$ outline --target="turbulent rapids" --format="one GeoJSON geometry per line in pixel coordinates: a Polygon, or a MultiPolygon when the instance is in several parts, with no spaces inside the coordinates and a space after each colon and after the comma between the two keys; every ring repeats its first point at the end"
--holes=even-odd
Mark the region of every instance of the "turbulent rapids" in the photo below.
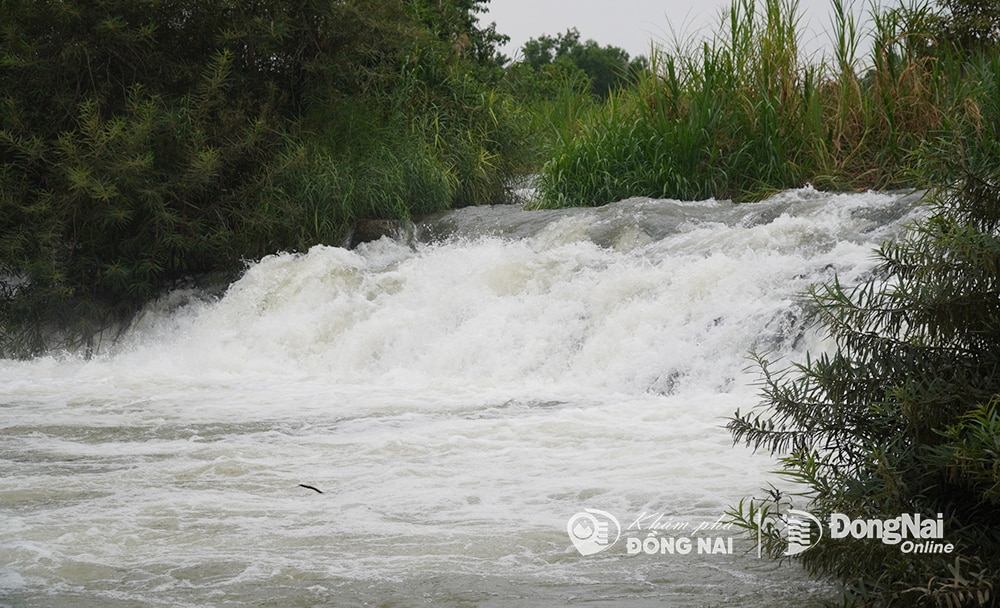
{"type": "Polygon", "coordinates": [[[825,348],[801,307],[800,296],[811,285],[836,276],[849,285],[872,271],[874,247],[898,235],[919,210],[915,195],[889,194],[830,195],[802,188],[757,204],[630,199],[598,209],[528,212],[515,207],[469,208],[419,223],[412,242],[376,241],[352,251],[331,247],[271,256],[253,265],[218,298],[195,290],[173,292],[150,306],[121,340],[89,360],[60,353],[28,362],[0,361],[0,606],[164,606],[331,605],[443,606],[674,605],[782,606],[825,594],[790,564],[776,565],[739,550],[721,555],[627,554],[624,544],[584,556],[567,537],[567,520],[589,508],[617,515],[623,530],[641,514],[692,522],[716,521],[728,507],[773,481],[773,461],[731,444],[724,417],[758,403],[748,353],[755,351],[791,361],[825,348]]]}

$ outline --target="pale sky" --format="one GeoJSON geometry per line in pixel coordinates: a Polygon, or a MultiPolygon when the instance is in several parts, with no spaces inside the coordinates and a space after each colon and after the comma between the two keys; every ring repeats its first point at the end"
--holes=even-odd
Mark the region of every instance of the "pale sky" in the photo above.
{"type": "MultiPolygon", "coordinates": [[[[625,49],[631,57],[649,54],[650,40],[671,49],[675,38],[674,31],[684,40],[690,40],[692,33],[718,27],[723,9],[730,6],[729,0],[703,0],[696,2],[672,0],[490,0],[488,13],[480,15],[481,24],[496,22],[498,31],[511,37],[511,43],[502,50],[509,57],[515,57],[526,41],[544,34],[557,35],[574,26],[580,31],[582,40],[593,39],[603,46],[612,45],[625,49]]],[[[802,19],[802,48],[810,52],[829,47],[829,40],[831,0],[799,0],[799,13],[802,19]]],[[[858,13],[864,13],[866,2],[859,2],[858,13]]]]}

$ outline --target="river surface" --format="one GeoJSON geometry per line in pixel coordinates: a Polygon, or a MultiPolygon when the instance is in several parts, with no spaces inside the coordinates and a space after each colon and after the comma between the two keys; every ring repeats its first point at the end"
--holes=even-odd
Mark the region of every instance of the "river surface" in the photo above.
{"type": "Polygon", "coordinates": [[[774,458],[732,444],[725,418],[759,403],[750,351],[792,361],[827,347],[804,317],[799,296],[812,284],[838,276],[846,284],[859,282],[874,266],[873,250],[919,212],[914,196],[873,193],[834,196],[808,189],[787,191],[759,204],[632,199],[597,209],[527,212],[515,206],[465,209],[425,220],[409,244],[383,239],[351,251],[328,247],[264,258],[219,297],[194,290],[176,290],[150,307],[124,337],[89,360],[60,353],[26,362],[0,360],[0,606],[62,608],[169,606],[442,606],[810,606],[832,596],[831,588],[808,578],[795,564],[758,560],[752,541],[716,523],[728,508],[777,480],[774,458]],[[629,554],[629,539],[646,540],[654,516],[678,524],[669,535],[711,539],[713,551],[629,554]],[[611,527],[598,550],[573,542],[567,523],[599,521],[611,527]]]}

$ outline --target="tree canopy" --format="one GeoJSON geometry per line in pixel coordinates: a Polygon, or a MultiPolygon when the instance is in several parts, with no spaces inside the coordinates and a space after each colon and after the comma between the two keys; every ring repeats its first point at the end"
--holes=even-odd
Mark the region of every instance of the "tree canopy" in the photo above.
{"type": "Polygon", "coordinates": [[[591,92],[598,97],[605,98],[613,91],[629,82],[635,71],[646,67],[646,60],[641,57],[631,60],[628,53],[619,47],[611,46],[602,46],[592,39],[581,43],[579,30],[572,28],[554,37],[545,35],[529,40],[522,48],[523,62],[537,71],[548,69],[576,70],[585,74],[589,82],[591,92]]]}
{"type": "Polygon", "coordinates": [[[125,318],[170,283],[187,276],[238,269],[242,261],[283,249],[301,249],[318,242],[336,242],[346,223],[358,215],[402,215],[450,205],[498,201],[513,148],[519,139],[486,85],[496,67],[496,45],[504,40],[491,26],[480,29],[477,16],[487,0],[297,0],[237,0],[221,3],[205,0],[0,0],[0,233],[0,354],[34,353],[58,333],[86,337],[125,318]]]}
{"type": "Polygon", "coordinates": [[[1000,4],[994,0],[938,0],[945,13],[945,34],[964,48],[983,47],[1000,43],[1000,4]]]}

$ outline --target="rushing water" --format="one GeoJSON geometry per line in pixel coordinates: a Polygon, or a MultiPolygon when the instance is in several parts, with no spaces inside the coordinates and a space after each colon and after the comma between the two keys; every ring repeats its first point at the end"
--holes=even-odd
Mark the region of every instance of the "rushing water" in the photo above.
{"type": "Polygon", "coordinates": [[[624,540],[595,555],[581,556],[566,533],[569,519],[588,508],[604,510],[620,519],[623,532],[646,512],[689,524],[714,521],[740,499],[775,481],[773,459],[732,444],[724,418],[759,403],[747,354],[753,349],[792,359],[823,346],[802,319],[798,297],[811,284],[839,275],[846,284],[861,279],[873,266],[873,250],[915,212],[914,197],[880,194],[830,196],[805,188],[754,205],[633,199],[595,210],[526,212],[514,207],[478,208],[449,213],[419,225],[415,243],[375,242],[353,251],[318,246],[303,255],[274,255],[254,265],[220,298],[179,290],[150,308],[114,348],[89,360],[59,355],[26,362],[0,361],[0,605],[60,607],[175,606],[786,606],[829,595],[792,564],[763,561],[734,530],[711,534],[737,538],[733,554],[628,554],[624,540]]]}

